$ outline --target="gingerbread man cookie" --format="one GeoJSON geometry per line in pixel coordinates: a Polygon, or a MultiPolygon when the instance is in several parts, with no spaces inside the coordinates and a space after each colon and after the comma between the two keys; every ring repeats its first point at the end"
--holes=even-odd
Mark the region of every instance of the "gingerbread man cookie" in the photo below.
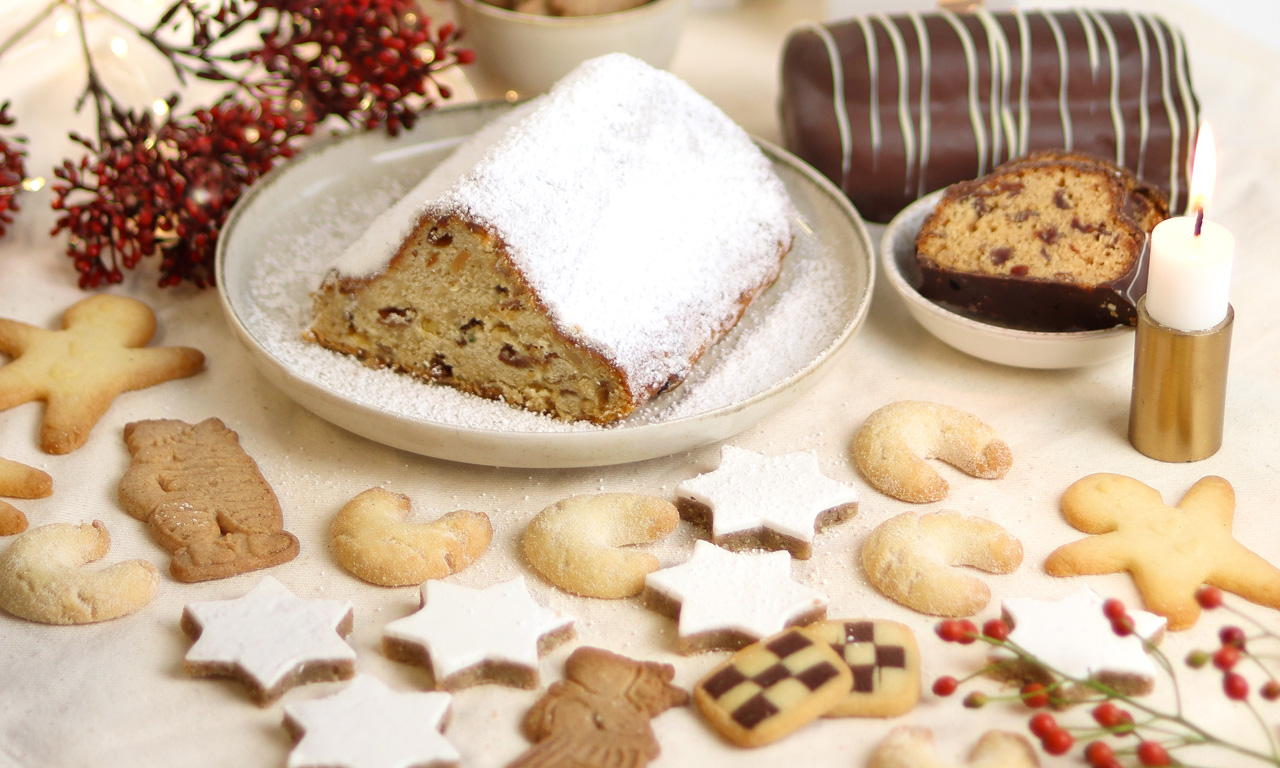
{"type": "Polygon", "coordinates": [[[528,712],[523,722],[524,734],[536,744],[510,764],[507,768],[547,768],[570,765],[580,768],[612,768],[617,765],[641,768],[659,755],[660,748],[649,721],[673,706],[683,706],[689,698],[685,691],[670,684],[675,672],[671,665],[633,660],[598,648],[582,647],[572,653],[565,663],[565,680],[553,684],[528,712]]]}
{"type": "Polygon", "coordinates": [[[1195,483],[1175,508],[1164,504],[1158,491],[1128,476],[1100,473],[1076,481],[1062,496],[1062,510],[1068,522],[1080,531],[1098,535],[1060,547],[1049,555],[1044,568],[1052,576],[1071,576],[1131,572],[1147,608],[1167,618],[1170,631],[1193,627],[1201,612],[1194,593],[1203,584],[1211,584],[1259,604],[1280,610],[1280,570],[1235,540],[1231,531],[1236,496],[1231,485],[1222,477],[1206,476],[1195,483]]]}
{"type": "Polygon", "coordinates": [[[197,373],[203,368],[204,356],[198,350],[182,347],[145,348],[157,328],[154,314],[144,303],[124,297],[102,294],[78,301],[65,312],[61,330],[51,331],[0,317],[0,352],[15,358],[0,369],[0,411],[38,399],[47,403],[41,430],[41,447],[48,453],[65,454],[83,445],[93,427],[117,395],[197,373]]]}
{"type": "Polygon", "coordinates": [[[293,559],[300,549],[296,537],[283,530],[283,516],[277,498],[256,464],[242,449],[237,435],[217,419],[208,419],[194,426],[177,420],[157,420],[128,423],[123,435],[134,460],[118,486],[120,502],[132,516],[147,523],[158,542],[173,555],[170,570],[175,579],[188,582],[223,578],[251,570],[270,567],[293,559]]]}
{"type": "MultiPolygon", "coordinates": [[[[47,473],[17,462],[0,458],[0,496],[30,499],[47,497],[52,494],[52,479],[47,473]]],[[[0,501],[0,537],[20,533],[26,529],[28,521],[21,511],[4,501],[0,501]]]]}

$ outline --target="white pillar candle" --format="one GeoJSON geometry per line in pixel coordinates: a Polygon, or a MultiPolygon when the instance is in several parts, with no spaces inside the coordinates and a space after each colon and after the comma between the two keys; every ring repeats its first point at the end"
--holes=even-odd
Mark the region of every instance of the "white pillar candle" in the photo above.
{"type": "Polygon", "coordinates": [[[1234,246],[1234,238],[1226,228],[1213,222],[1204,221],[1199,235],[1195,235],[1196,216],[1182,216],[1169,219],[1157,225],[1151,233],[1150,246],[1150,262],[1146,301],[1147,310],[1154,320],[1168,327],[1189,332],[1206,330],[1219,324],[1226,317],[1234,246]]]}
{"type": "Polygon", "coordinates": [[[1193,157],[1188,215],[1169,219],[1157,225],[1151,233],[1146,308],[1153,320],[1165,326],[1187,332],[1203,331],[1214,327],[1224,320],[1227,314],[1234,243],[1233,235],[1224,227],[1202,218],[1210,196],[1216,171],[1216,152],[1210,127],[1206,123],[1200,130],[1193,157]]]}

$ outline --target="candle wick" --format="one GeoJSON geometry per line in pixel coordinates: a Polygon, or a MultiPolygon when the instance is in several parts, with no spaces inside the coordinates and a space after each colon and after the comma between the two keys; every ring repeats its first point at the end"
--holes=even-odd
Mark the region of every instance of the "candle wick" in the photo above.
{"type": "Polygon", "coordinates": [[[1204,216],[1204,209],[1200,206],[1196,211],[1196,217],[1194,227],[1194,235],[1198,237],[1201,235],[1204,216]]]}

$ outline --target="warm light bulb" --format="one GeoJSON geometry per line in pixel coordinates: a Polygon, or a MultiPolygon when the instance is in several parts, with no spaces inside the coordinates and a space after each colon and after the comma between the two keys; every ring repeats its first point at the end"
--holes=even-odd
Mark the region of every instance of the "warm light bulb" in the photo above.
{"type": "Polygon", "coordinates": [[[1192,215],[1207,208],[1211,198],[1216,172],[1216,148],[1211,128],[1207,122],[1200,127],[1193,157],[1189,188],[1188,215],[1192,215]]]}

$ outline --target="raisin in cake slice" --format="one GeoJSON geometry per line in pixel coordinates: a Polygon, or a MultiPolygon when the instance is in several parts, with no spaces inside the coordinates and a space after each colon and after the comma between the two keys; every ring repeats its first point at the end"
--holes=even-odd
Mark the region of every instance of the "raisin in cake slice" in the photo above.
{"type": "Polygon", "coordinates": [[[587,61],[541,98],[522,106],[473,137],[350,247],[314,294],[315,318],[308,335],[321,345],[472,393],[570,420],[613,421],[683,380],[702,353],[732,328],[751,301],[775,280],[792,240],[792,205],[769,161],[746,134],[715,106],[672,75],[620,54],[587,61]]]}
{"type": "Polygon", "coordinates": [[[1144,249],[1150,229],[1169,215],[1164,195],[1132,174],[1103,160],[1076,153],[1048,150],[1008,162],[982,178],[949,186],[931,215],[922,226],[916,242],[922,295],[1007,324],[1038,330],[1098,329],[1135,321],[1135,302],[1145,291],[1144,249]]]}

